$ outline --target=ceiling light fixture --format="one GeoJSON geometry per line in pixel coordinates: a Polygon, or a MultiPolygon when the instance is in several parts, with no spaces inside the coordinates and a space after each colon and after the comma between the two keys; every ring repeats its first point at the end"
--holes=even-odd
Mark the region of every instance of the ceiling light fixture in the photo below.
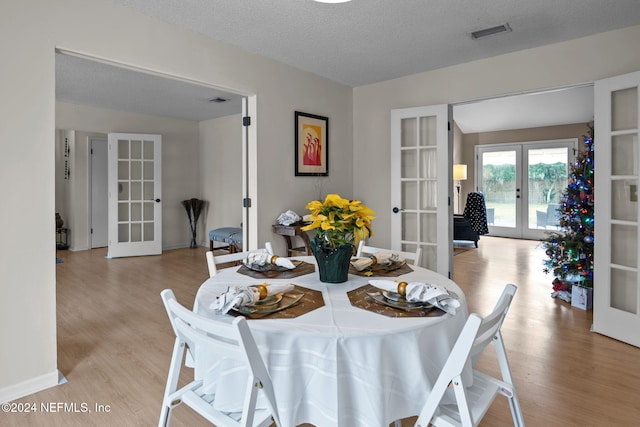
{"type": "Polygon", "coordinates": [[[497,26],[476,31],[472,32],[471,35],[473,39],[478,39],[505,32],[510,32],[512,30],[508,23],[506,23],[497,26]]]}
{"type": "Polygon", "coordinates": [[[219,103],[223,103],[228,101],[229,99],[224,98],[220,97],[216,97],[209,100],[209,102],[219,103]]]}

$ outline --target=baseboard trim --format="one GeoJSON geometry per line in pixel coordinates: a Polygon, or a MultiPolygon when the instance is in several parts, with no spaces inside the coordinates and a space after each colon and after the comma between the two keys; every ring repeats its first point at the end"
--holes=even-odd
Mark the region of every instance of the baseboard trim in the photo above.
{"type": "Polygon", "coordinates": [[[17,384],[11,385],[0,390],[0,403],[5,403],[30,395],[54,386],[58,385],[60,376],[59,371],[56,370],[49,373],[33,378],[27,380],[17,384]]]}
{"type": "MultiPolygon", "coordinates": [[[[171,250],[176,249],[189,248],[190,246],[190,242],[185,242],[187,243],[180,243],[171,245],[167,245],[162,247],[162,250],[171,250]]],[[[69,247],[68,250],[73,252],[78,251],[83,251],[93,249],[93,248],[83,246],[81,247],[69,247]]],[[[200,242],[199,246],[208,248],[209,246],[209,241],[205,241],[207,242],[201,243],[200,242]]]]}
{"type": "Polygon", "coordinates": [[[185,242],[187,243],[183,243],[170,245],[163,246],[162,249],[163,251],[168,250],[180,249],[185,248],[189,248],[190,246],[190,242],[185,242]]]}

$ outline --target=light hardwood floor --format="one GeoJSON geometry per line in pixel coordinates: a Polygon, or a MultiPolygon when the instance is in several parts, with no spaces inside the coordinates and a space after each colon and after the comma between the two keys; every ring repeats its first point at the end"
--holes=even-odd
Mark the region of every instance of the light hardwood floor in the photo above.
{"type": "MultiPolygon", "coordinates": [[[[58,256],[65,262],[57,265],[58,367],[67,379],[67,383],[18,400],[21,404],[36,403],[37,413],[8,414],[0,412],[0,426],[151,426],[157,423],[173,340],[172,332],[159,296],[161,289],[172,288],[180,302],[191,308],[199,284],[208,278],[204,248],[166,251],[162,256],[107,260],[103,249],[79,252],[59,251],[58,256]],[[41,403],[57,408],[59,403],[71,410],[74,404],[79,412],[41,412],[41,403]],[[96,412],[96,405],[110,406],[108,412],[96,412]],[[83,412],[84,405],[92,412],[83,412]]],[[[552,278],[542,273],[543,251],[537,247],[537,242],[483,237],[478,248],[456,255],[454,279],[465,292],[470,310],[484,315],[491,309],[506,283],[511,282],[519,286],[503,329],[503,333],[527,426],[640,426],[640,349],[616,341],[589,331],[593,313],[573,308],[568,303],[550,298],[552,278]]],[[[510,426],[511,420],[508,405],[499,396],[481,426],[510,426]]],[[[180,407],[174,413],[172,426],[207,426],[206,422],[186,408],[180,407]]],[[[480,364],[491,368],[494,361],[492,356],[481,359],[480,364]]],[[[408,418],[402,425],[413,425],[408,418]]]]}

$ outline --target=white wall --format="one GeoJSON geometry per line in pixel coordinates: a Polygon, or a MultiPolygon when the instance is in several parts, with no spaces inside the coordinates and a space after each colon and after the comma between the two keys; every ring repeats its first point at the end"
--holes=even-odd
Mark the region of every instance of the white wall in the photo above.
{"type": "MultiPolygon", "coordinates": [[[[0,180],[5,183],[0,194],[0,222],[5,225],[3,238],[9,243],[0,247],[0,342],[11,347],[11,351],[0,351],[0,400],[16,397],[55,383],[56,347],[54,183],[55,87],[54,51],[59,48],[238,91],[247,95],[257,94],[257,111],[252,118],[254,131],[258,136],[257,154],[260,164],[255,177],[258,185],[254,202],[259,242],[272,238],[270,226],[280,212],[289,208],[301,210],[316,191],[314,179],[294,178],[293,147],[294,110],[330,116],[330,184],[325,189],[350,196],[353,190],[352,111],[352,90],[348,87],[183,30],[104,0],[33,0],[28,2],[6,1],[0,2],[0,54],[3,58],[0,109],[0,141],[6,161],[0,171],[0,180]]],[[[200,172],[169,167],[165,180],[192,182],[189,174],[200,172]]],[[[176,200],[199,190],[195,185],[171,196],[176,200]]],[[[179,236],[169,233],[168,240],[179,241],[179,236]]]]}
{"type": "MultiPolygon", "coordinates": [[[[319,188],[323,196],[329,193],[338,193],[347,198],[355,197],[353,186],[354,179],[353,168],[352,126],[353,122],[352,105],[352,90],[343,86],[328,84],[321,88],[311,74],[289,73],[279,76],[283,79],[278,86],[267,85],[260,90],[258,100],[257,131],[259,136],[257,157],[259,197],[252,201],[259,204],[259,223],[258,242],[272,241],[276,252],[283,255],[286,246],[282,237],[274,235],[271,228],[280,214],[290,209],[301,215],[309,213],[305,208],[308,202],[318,198],[319,188]],[[328,133],[329,177],[295,177],[294,150],[294,110],[328,117],[328,133]]],[[[279,71],[269,68],[263,68],[264,75],[274,75],[279,71]]]]}
{"type": "Polygon", "coordinates": [[[93,134],[119,132],[158,134],[162,135],[162,207],[163,237],[162,245],[164,249],[188,246],[190,240],[189,221],[180,201],[194,197],[200,198],[200,180],[198,167],[199,149],[199,134],[198,123],[193,121],[168,118],[86,106],[56,102],[56,127],[63,129],[71,129],[76,131],[75,146],[71,153],[74,163],[70,181],[72,185],[72,210],[67,225],[71,230],[71,245],[74,250],[88,249],[90,243],[89,228],[89,211],[88,164],[89,154],[88,137],[93,134]]]}
{"type": "Polygon", "coordinates": [[[202,199],[207,201],[206,211],[201,218],[200,222],[199,241],[208,247],[208,231],[220,227],[240,227],[242,222],[242,114],[237,114],[229,116],[205,121],[199,123],[200,135],[200,162],[202,193],[202,199]]]}
{"type": "Polygon", "coordinates": [[[355,88],[354,93],[354,152],[368,154],[354,156],[354,193],[378,213],[373,225],[375,234],[371,242],[377,246],[389,247],[391,243],[389,225],[391,220],[389,143],[390,133],[390,110],[400,108],[458,102],[532,90],[549,88],[594,81],[598,79],[640,70],[640,25],[571,41],[517,52],[379,83],[355,88]]]}

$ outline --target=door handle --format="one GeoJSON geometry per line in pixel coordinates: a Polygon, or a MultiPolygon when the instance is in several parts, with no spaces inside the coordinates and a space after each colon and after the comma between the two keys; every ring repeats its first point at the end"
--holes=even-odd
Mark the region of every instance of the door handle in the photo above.
{"type": "Polygon", "coordinates": [[[162,199],[157,198],[156,197],[155,202],[159,203],[161,200],[162,199]]]}
{"type": "Polygon", "coordinates": [[[392,209],[393,213],[397,213],[401,211],[404,211],[404,209],[402,208],[395,207],[392,209]]]}

